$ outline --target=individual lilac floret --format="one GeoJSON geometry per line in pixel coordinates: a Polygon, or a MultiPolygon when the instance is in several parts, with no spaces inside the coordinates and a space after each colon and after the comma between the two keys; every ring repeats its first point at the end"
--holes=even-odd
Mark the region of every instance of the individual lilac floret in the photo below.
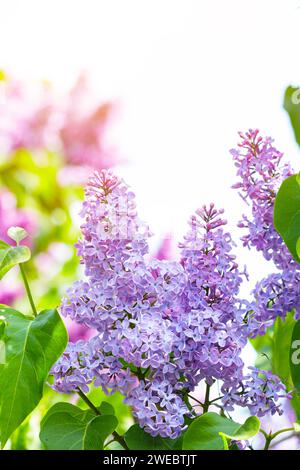
{"type": "Polygon", "coordinates": [[[54,388],[59,391],[86,390],[92,381],[107,394],[119,390],[124,396],[139,424],[153,436],[177,438],[185,428],[185,418],[191,415],[186,401],[188,394],[203,380],[209,385],[219,379],[227,388],[228,402],[243,380],[243,364],[241,353],[251,331],[260,326],[252,320],[253,305],[238,298],[238,292],[245,271],[240,271],[232,251],[233,243],[229,233],[224,228],[226,222],[213,204],[200,208],[190,220],[190,228],[181,245],[181,262],[147,258],[149,228],[138,219],[134,195],[125,183],[111,173],[102,171],[93,175],[87,187],[82,213],[84,220],[82,227],[83,239],[76,245],[85,268],[86,278],[76,282],[69,290],[61,306],[61,313],[78,323],[98,330],[91,340],[71,343],[52,371],[55,377],[54,388]]]}

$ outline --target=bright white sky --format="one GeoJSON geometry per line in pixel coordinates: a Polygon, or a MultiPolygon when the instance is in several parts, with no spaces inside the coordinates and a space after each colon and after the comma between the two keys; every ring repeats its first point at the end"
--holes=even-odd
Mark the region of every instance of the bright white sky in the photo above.
{"type": "MultiPolygon", "coordinates": [[[[234,225],[245,207],[230,187],[234,180],[234,169],[227,150],[235,145],[238,130],[244,130],[249,127],[259,127],[263,133],[274,136],[279,147],[296,166],[300,167],[300,153],[294,141],[287,117],[282,108],[283,91],[289,83],[300,84],[299,51],[300,0],[82,0],[0,0],[0,66],[21,77],[30,79],[47,78],[63,89],[73,83],[80,71],[85,70],[90,74],[93,86],[104,99],[111,98],[120,102],[120,112],[115,123],[112,140],[119,153],[130,162],[119,170],[137,193],[141,216],[150,223],[152,230],[159,236],[170,230],[180,237],[185,229],[187,219],[194,210],[205,202],[215,201],[226,209],[227,216],[234,225]]],[[[255,269],[260,258],[244,252],[240,263],[248,262],[255,269]]],[[[266,270],[260,262],[260,274],[266,270]]]]}

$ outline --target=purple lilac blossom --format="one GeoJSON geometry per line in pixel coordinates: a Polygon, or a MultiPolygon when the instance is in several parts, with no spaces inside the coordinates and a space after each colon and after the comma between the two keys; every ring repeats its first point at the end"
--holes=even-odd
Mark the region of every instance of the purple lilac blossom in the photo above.
{"type": "Polygon", "coordinates": [[[283,408],[275,402],[283,398],[292,398],[292,395],[286,393],[285,387],[278,377],[269,371],[263,371],[254,367],[249,367],[251,373],[243,378],[243,382],[238,388],[232,387],[236,389],[234,390],[226,387],[224,384],[221,391],[224,392],[223,402],[226,409],[233,410],[233,405],[247,406],[252,414],[256,416],[261,417],[270,411],[272,416],[277,412],[280,416],[283,412],[283,408]]]}
{"type": "Polygon", "coordinates": [[[186,396],[203,380],[209,385],[220,379],[226,392],[225,405],[236,403],[264,413],[280,409],[276,402],[285,390],[279,379],[269,380],[262,390],[256,373],[244,376],[241,353],[251,329],[251,305],[237,297],[245,271],[240,271],[232,250],[233,243],[230,234],[225,229],[226,222],[223,218],[223,211],[217,210],[213,204],[201,208],[191,217],[189,231],[180,245],[181,257],[180,262],[154,259],[149,260],[147,240],[151,233],[147,225],[138,218],[134,195],[123,181],[108,171],[102,171],[92,176],[87,186],[82,211],[84,222],[81,228],[83,236],[76,246],[85,270],[85,278],[77,282],[69,289],[61,307],[61,313],[79,324],[96,329],[98,333],[91,339],[70,344],[52,370],[55,377],[54,388],[61,392],[72,392],[79,388],[86,392],[92,382],[108,393],[118,390],[125,396],[125,400],[132,408],[133,414],[141,426],[153,436],[177,438],[185,428],[185,418],[191,413],[186,396]],[[238,392],[245,380],[248,397],[255,396],[255,407],[250,397],[242,401],[238,392]]]}
{"type": "Polygon", "coordinates": [[[286,313],[294,309],[297,319],[300,314],[300,271],[298,263],[294,260],[282,239],[275,229],[273,222],[273,213],[276,194],[283,180],[294,173],[288,164],[281,164],[283,154],[273,146],[273,140],[269,137],[263,137],[259,135],[259,131],[251,129],[244,134],[240,133],[241,140],[237,149],[230,150],[237,169],[238,181],[233,187],[239,190],[240,195],[250,207],[251,215],[244,215],[239,224],[240,228],[246,229],[246,233],[242,238],[244,246],[253,247],[262,253],[265,259],[274,263],[276,271],[257,283],[253,292],[254,296],[253,309],[253,337],[257,334],[263,334],[268,326],[272,325],[277,316],[285,317],[286,313]]]}

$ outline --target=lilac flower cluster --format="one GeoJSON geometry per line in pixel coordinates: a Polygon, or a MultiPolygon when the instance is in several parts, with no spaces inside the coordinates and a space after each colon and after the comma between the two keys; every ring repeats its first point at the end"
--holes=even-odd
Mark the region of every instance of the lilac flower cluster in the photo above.
{"type": "Polygon", "coordinates": [[[256,397],[256,404],[265,412],[274,410],[282,386],[281,381],[267,383],[262,395],[255,374],[252,381],[248,375],[244,378],[241,352],[249,336],[251,306],[237,297],[244,272],[240,271],[232,250],[233,243],[229,234],[224,228],[223,211],[218,211],[213,204],[201,208],[191,217],[189,230],[181,245],[181,262],[152,259],[148,256],[148,238],[151,234],[147,225],[138,218],[134,195],[124,182],[108,171],[93,174],[87,187],[82,212],[84,220],[82,227],[83,237],[76,246],[85,268],[86,279],[74,283],[61,305],[62,314],[83,325],[98,330],[92,339],[71,344],[52,370],[55,378],[54,389],[63,392],[72,392],[79,388],[86,392],[92,382],[109,394],[118,389],[125,397],[140,425],[153,436],[177,438],[185,427],[185,420],[192,412],[187,396],[203,380],[209,385],[219,379],[227,391],[224,406],[231,406],[235,402],[240,405],[253,407],[252,399],[242,401],[237,392],[245,379],[247,393],[256,397]]]}
{"type": "Polygon", "coordinates": [[[269,371],[263,371],[254,367],[249,367],[251,374],[244,377],[243,383],[236,388],[235,385],[228,389],[225,384],[222,389],[224,393],[223,402],[227,409],[234,409],[233,405],[247,406],[252,414],[259,417],[264,416],[268,411],[273,415],[277,412],[280,416],[284,410],[275,402],[282,398],[292,398],[290,394],[286,394],[285,387],[277,376],[276,376],[269,371]]]}
{"type": "Polygon", "coordinates": [[[287,312],[295,309],[297,319],[300,313],[300,273],[299,266],[292,257],[282,239],[275,229],[273,222],[273,214],[275,197],[282,181],[293,173],[291,167],[287,164],[281,164],[283,154],[273,146],[273,140],[269,137],[262,138],[259,134],[259,130],[250,130],[244,134],[240,133],[241,141],[238,148],[231,151],[237,170],[239,181],[233,186],[239,190],[241,196],[251,208],[251,217],[244,215],[239,227],[246,229],[246,233],[242,238],[244,245],[262,252],[265,259],[273,261],[277,271],[258,282],[254,290],[253,315],[253,335],[265,332],[266,327],[271,325],[278,315],[284,317],[287,312]]]}

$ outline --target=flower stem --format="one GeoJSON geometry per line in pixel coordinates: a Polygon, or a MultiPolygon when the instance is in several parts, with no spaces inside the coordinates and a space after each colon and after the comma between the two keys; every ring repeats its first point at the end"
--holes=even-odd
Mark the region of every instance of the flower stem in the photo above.
{"type": "MultiPolygon", "coordinates": [[[[79,387],[77,388],[77,392],[82,399],[88,406],[97,416],[101,416],[101,414],[99,410],[97,408],[89,399],[79,387]]],[[[114,438],[114,441],[117,441],[125,450],[129,450],[129,449],[123,437],[119,435],[115,430],[112,434],[114,438]]]]}
{"type": "Polygon", "coordinates": [[[196,398],[189,394],[187,394],[187,396],[197,403],[203,408],[204,404],[196,398]]]}
{"type": "Polygon", "coordinates": [[[294,431],[294,428],[292,427],[288,428],[284,428],[272,434],[272,439],[273,439],[282,433],[294,431]]]}
{"type": "Polygon", "coordinates": [[[204,403],[203,408],[203,413],[206,413],[208,411],[210,404],[209,396],[210,394],[210,385],[206,384],[206,390],[204,403]]]}
{"type": "Polygon", "coordinates": [[[263,450],[268,450],[272,440],[272,435],[270,434],[266,436],[265,445],[263,450]]]}
{"type": "Polygon", "coordinates": [[[273,439],[274,439],[279,435],[282,433],[294,431],[294,428],[290,427],[291,428],[284,428],[274,433],[272,433],[270,432],[269,434],[262,429],[260,429],[260,432],[264,435],[265,439],[265,445],[263,450],[268,450],[273,439]]]}
{"type": "Polygon", "coordinates": [[[33,312],[34,317],[36,317],[38,315],[33,299],[28,282],[23,265],[21,262],[19,265],[21,273],[25,287],[30,304],[33,312]]]}

